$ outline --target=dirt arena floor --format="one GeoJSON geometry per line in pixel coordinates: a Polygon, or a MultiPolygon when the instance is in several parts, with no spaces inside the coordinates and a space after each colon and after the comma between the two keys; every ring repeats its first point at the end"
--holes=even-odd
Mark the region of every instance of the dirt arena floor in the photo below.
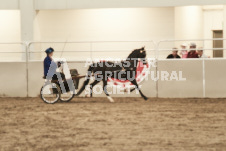
{"type": "Polygon", "coordinates": [[[115,103],[109,103],[106,98],[74,98],[70,103],[59,103],[52,105],[48,105],[44,103],[38,98],[0,98],[0,151],[9,150],[9,151],[16,150],[21,151],[34,150],[43,151],[47,150],[54,151],[68,150],[77,151],[184,151],[226,151],[226,99],[151,99],[146,102],[140,98],[115,98],[115,103]]]}

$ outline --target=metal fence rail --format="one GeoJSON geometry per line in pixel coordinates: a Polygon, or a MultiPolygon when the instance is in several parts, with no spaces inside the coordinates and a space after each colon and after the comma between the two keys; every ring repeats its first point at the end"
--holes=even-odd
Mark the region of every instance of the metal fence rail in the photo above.
{"type": "Polygon", "coordinates": [[[67,60],[73,56],[69,55],[68,56],[66,55],[70,53],[76,55],[76,54],[80,54],[78,58],[72,58],[71,61],[77,60],[82,61],[79,59],[84,56],[83,60],[85,60],[85,58],[90,58],[92,59],[97,58],[98,55],[102,55],[105,53],[109,56],[114,57],[119,56],[123,54],[131,52],[134,48],[138,48],[142,46],[148,45],[146,49],[155,53],[155,49],[156,45],[153,41],[79,41],[55,42],[48,42],[44,41],[46,42],[30,42],[28,45],[28,55],[29,60],[38,60],[43,59],[42,55],[44,51],[47,47],[53,47],[55,50],[56,55],[60,58],[66,56],[68,57],[67,60]],[[39,58],[37,59],[34,57],[30,57],[35,55],[33,54],[39,55],[39,58]],[[113,55],[111,54],[114,53],[113,55]]]}

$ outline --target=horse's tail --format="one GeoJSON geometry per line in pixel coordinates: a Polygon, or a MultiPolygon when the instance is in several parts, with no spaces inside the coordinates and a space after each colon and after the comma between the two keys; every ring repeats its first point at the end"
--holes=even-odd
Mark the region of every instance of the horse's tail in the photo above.
{"type": "Polygon", "coordinates": [[[79,91],[76,95],[77,96],[81,94],[84,90],[85,88],[88,84],[90,80],[90,78],[92,75],[93,70],[94,68],[94,64],[93,64],[89,66],[87,76],[86,74],[85,80],[82,86],[79,91]]]}

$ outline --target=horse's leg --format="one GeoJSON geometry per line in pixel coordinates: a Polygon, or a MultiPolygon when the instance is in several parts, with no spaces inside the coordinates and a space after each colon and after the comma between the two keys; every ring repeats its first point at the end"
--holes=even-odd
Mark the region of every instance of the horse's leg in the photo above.
{"type": "Polygon", "coordinates": [[[101,81],[95,80],[94,82],[90,84],[90,97],[92,97],[93,91],[93,87],[101,81]]]}
{"type": "Polygon", "coordinates": [[[139,90],[140,95],[146,100],[148,99],[141,91],[138,85],[136,80],[134,78],[134,80],[130,82],[133,84],[134,84],[136,89],[139,90]]]}
{"type": "Polygon", "coordinates": [[[89,79],[86,79],[83,84],[82,86],[76,95],[77,96],[81,94],[85,89],[86,85],[88,85],[89,81],[89,79]]]}
{"type": "Polygon", "coordinates": [[[107,80],[103,80],[103,90],[105,93],[110,102],[112,102],[113,104],[114,101],[110,96],[107,91],[107,80]]]}
{"type": "Polygon", "coordinates": [[[137,88],[133,88],[128,91],[127,90],[126,88],[124,91],[124,92],[132,92],[137,88]]]}

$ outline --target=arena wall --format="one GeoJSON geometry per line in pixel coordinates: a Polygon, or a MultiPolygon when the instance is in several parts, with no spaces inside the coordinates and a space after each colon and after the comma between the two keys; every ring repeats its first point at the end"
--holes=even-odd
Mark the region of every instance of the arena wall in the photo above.
{"type": "Polygon", "coordinates": [[[203,97],[203,85],[202,64],[202,60],[163,60],[158,62],[158,71],[167,71],[168,73],[172,73],[172,71],[178,72],[177,73],[179,77],[179,73],[181,70],[182,76],[182,77],[187,79],[185,81],[181,80],[170,80],[169,78],[169,81],[165,80],[159,80],[158,83],[158,96],[161,97],[185,98],[188,97],[203,97]]]}
{"type": "MultiPolygon", "coordinates": [[[[179,98],[192,98],[196,97],[200,98],[204,97],[217,98],[221,98],[226,97],[225,88],[226,90],[226,70],[224,66],[226,63],[226,59],[210,59],[205,60],[205,64],[203,66],[203,60],[196,60],[159,60],[157,68],[151,68],[152,72],[158,70],[159,72],[168,71],[171,75],[172,71],[176,71],[179,76],[179,71],[182,71],[182,77],[187,79],[185,81],[167,80],[163,80],[159,79],[156,83],[152,78],[150,73],[149,80],[142,83],[142,90],[148,97],[179,98]]],[[[43,63],[40,61],[28,62],[28,79],[27,81],[26,68],[26,62],[0,62],[0,70],[5,73],[0,75],[0,79],[1,83],[0,88],[0,96],[3,97],[35,97],[39,96],[40,89],[44,82],[44,79],[42,79],[43,73],[43,63]],[[27,91],[27,83],[28,85],[28,94],[27,91]]],[[[78,62],[69,62],[69,67],[78,69],[79,73],[82,75],[86,74],[87,68],[88,67],[84,67],[85,62],[78,62]]],[[[111,95],[114,97],[140,97],[140,95],[133,92],[132,94],[128,94],[124,95],[121,94],[117,95],[111,95]]],[[[102,94],[96,94],[93,96],[98,96],[102,97],[106,95],[102,94]]],[[[83,82],[83,78],[80,82],[80,87],[83,82]]],[[[102,82],[99,84],[102,85],[102,82]]],[[[111,87],[109,90],[111,91],[111,87]]],[[[161,79],[161,72],[160,77],[161,79]]]]}
{"type": "Polygon", "coordinates": [[[24,62],[0,62],[0,72],[1,70],[0,79],[0,96],[3,97],[26,97],[27,95],[27,84],[26,67],[26,63],[24,62]]]}
{"type": "Polygon", "coordinates": [[[206,97],[214,97],[212,98],[221,97],[226,97],[226,67],[225,69],[226,60],[224,59],[220,59],[218,60],[214,59],[212,60],[206,60],[205,63],[205,81],[206,97]]]}

